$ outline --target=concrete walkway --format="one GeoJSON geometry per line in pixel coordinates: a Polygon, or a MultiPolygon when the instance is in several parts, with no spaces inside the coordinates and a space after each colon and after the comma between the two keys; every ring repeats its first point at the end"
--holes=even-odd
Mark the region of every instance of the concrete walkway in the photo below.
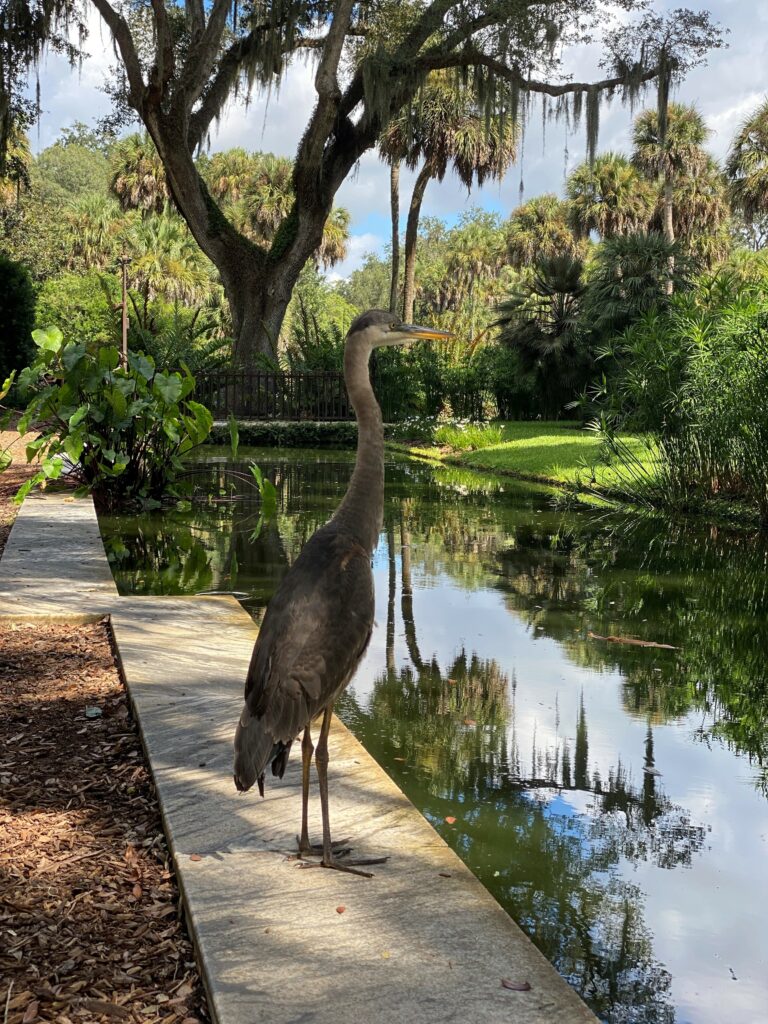
{"type": "MultiPolygon", "coordinates": [[[[18,619],[45,618],[85,620],[109,612],[123,670],[157,785],[163,817],[213,1013],[219,1024],[378,1024],[595,1022],[595,1017],[349,732],[336,720],[331,733],[331,815],[336,837],[352,837],[356,852],[390,855],[371,880],[320,869],[303,869],[290,857],[300,817],[300,756],[294,756],[282,783],[268,778],[266,798],[236,794],[231,778],[232,736],[242,700],[243,681],[257,629],[233,598],[118,598],[112,584],[91,501],[48,495],[28,499],[21,510],[0,565],[0,617],[18,619]],[[530,991],[509,991],[500,979],[530,983],[530,991]]],[[[310,828],[320,838],[319,808],[314,798],[310,828]]]]}

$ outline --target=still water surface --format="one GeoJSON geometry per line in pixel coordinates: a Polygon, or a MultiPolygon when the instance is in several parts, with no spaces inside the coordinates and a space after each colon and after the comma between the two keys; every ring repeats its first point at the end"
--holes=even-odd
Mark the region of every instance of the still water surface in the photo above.
{"type": "MultiPolygon", "coordinates": [[[[547,490],[450,468],[393,460],[388,466],[385,526],[374,560],[378,622],[369,651],[337,711],[374,756],[603,1020],[616,1024],[767,1024],[768,1018],[768,547],[759,538],[552,510],[547,490]],[[674,646],[674,650],[605,641],[608,636],[637,638],[674,646]]],[[[212,448],[198,468],[200,492],[221,499],[153,516],[102,519],[102,530],[121,592],[180,593],[235,589],[257,621],[280,579],[312,531],[330,516],[346,486],[353,459],[345,453],[249,451],[279,488],[275,521],[260,530],[257,499],[246,487],[233,494],[224,455],[212,448]]]]}

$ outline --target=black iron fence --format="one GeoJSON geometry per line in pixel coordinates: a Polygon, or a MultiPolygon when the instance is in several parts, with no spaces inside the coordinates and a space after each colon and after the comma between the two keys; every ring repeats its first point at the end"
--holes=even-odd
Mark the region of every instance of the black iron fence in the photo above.
{"type": "MultiPolygon", "coordinates": [[[[345,421],[354,419],[342,373],[337,371],[285,371],[224,369],[212,371],[198,378],[195,397],[210,409],[215,419],[227,419],[230,414],[241,420],[286,421],[345,421]]],[[[485,388],[437,387],[419,397],[413,394],[413,382],[393,374],[380,374],[374,362],[372,369],[372,382],[385,422],[396,422],[412,415],[434,416],[447,404],[458,419],[482,420],[493,399],[492,393],[485,388]]]]}
{"type": "Polygon", "coordinates": [[[342,373],[334,371],[285,372],[261,370],[219,370],[200,377],[196,387],[196,398],[208,407],[216,419],[226,418],[231,414],[239,419],[336,421],[353,419],[354,415],[348,397],[342,373]]]}

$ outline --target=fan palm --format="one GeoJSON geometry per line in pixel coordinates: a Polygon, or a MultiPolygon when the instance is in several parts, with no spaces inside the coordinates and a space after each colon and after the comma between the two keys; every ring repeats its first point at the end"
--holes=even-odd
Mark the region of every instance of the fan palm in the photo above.
{"type": "Polygon", "coordinates": [[[123,210],[137,209],[146,214],[162,212],[169,199],[169,195],[163,163],[147,133],[130,135],[116,144],[112,153],[110,190],[118,200],[123,210]]]}
{"type": "Polygon", "coordinates": [[[499,328],[498,343],[515,351],[523,374],[532,375],[536,381],[536,393],[541,395],[544,407],[539,411],[546,417],[559,415],[565,403],[576,394],[588,379],[592,358],[579,326],[579,320],[585,288],[583,280],[584,262],[577,257],[560,255],[538,261],[525,282],[504,302],[497,307],[498,317],[494,325],[499,328]]]}
{"type": "Polygon", "coordinates": [[[227,201],[235,204],[242,198],[248,186],[259,170],[259,157],[241,148],[234,148],[223,152],[218,152],[207,158],[200,168],[205,181],[211,193],[217,201],[227,201]]]}
{"type": "Polygon", "coordinates": [[[349,231],[351,216],[349,212],[343,208],[335,207],[325,222],[321,244],[316,253],[317,260],[327,269],[344,260],[348,254],[349,231]]]}
{"type": "Polygon", "coordinates": [[[126,221],[121,215],[119,204],[110,197],[91,194],[80,198],[65,214],[70,236],[70,251],[68,263],[71,269],[103,269],[113,261],[116,255],[118,236],[126,221]]]}
{"type": "Polygon", "coordinates": [[[516,156],[515,126],[499,116],[486,117],[470,90],[457,87],[444,76],[436,76],[427,87],[418,102],[390,123],[380,139],[380,152],[390,163],[402,160],[412,170],[421,166],[415,182],[408,213],[405,242],[405,270],[403,314],[405,320],[412,319],[415,290],[415,266],[419,219],[426,187],[431,179],[442,181],[450,166],[469,191],[475,181],[479,186],[489,179],[501,179],[516,156]]]}
{"type": "Polygon", "coordinates": [[[503,238],[492,216],[481,220],[476,218],[466,223],[456,231],[452,232],[452,245],[447,267],[447,276],[452,285],[454,301],[459,302],[464,297],[468,297],[470,308],[470,337],[475,338],[475,292],[477,283],[498,273],[505,261],[503,238]]]}
{"type": "Polygon", "coordinates": [[[183,220],[168,207],[160,215],[143,218],[134,225],[129,237],[133,256],[130,273],[145,302],[161,296],[165,300],[199,304],[203,302],[212,285],[213,267],[197,245],[183,220]]]}
{"type": "Polygon", "coordinates": [[[597,248],[585,300],[585,319],[597,333],[618,333],[648,311],[669,302],[667,286],[672,266],[672,280],[676,289],[683,290],[690,287],[695,267],[693,258],[681,250],[679,242],[669,242],[660,232],[635,233],[610,239],[597,248]]]}
{"type": "Polygon", "coordinates": [[[668,107],[666,128],[662,135],[657,109],[649,109],[642,112],[635,120],[633,128],[633,164],[650,179],[660,179],[663,187],[662,215],[664,235],[670,243],[674,240],[674,188],[685,179],[703,173],[707,166],[707,155],[702,148],[710,133],[701,115],[693,106],[671,103],[668,107]]]}
{"type": "Polygon", "coordinates": [[[750,222],[761,215],[768,214],[768,97],[742,124],[733,140],[726,162],[726,174],[729,180],[731,201],[743,214],[746,221],[750,222]]]}
{"type": "Polygon", "coordinates": [[[531,265],[538,260],[552,258],[559,255],[577,256],[582,246],[574,235],[569,223],[569,206],[551,192],[536,197],[517,207],[510,216],[508,230],[508,254],[511,265],[517,269],[531,265]]]}
{"type": "MultiPolygon", "coordinates": [[[[718,164],[711,156],[705,154],[705,161],[696,173],[681,176],[675,180],[672,193],[674,235],[683,243],[684,248],[697,256],[702,264],[709,267],[726,257],[732,245],[728,229],[731,213],[725,180],[718,164]]],[[[651,225],[654,229],[659,230],[663,223],[665,202],[661,194],[651,225]]]]}
{"type": "Polygon", "coordinates": [[[653,209],[653,189],[626,157],[609,152],[596,158],[592,164],[585,162],[575,169],[567,178],[567,192],[570,205],[570,218],[573,229],[581,238],[594,231],[603,239],[644,229],[648,225],[653,209]]]}
{"type": "Polygon", "coordinates": [[[0,210],[14,204],[18,205],[21,188],[29,184],[29,169],[32,162],[32,156],[27,135],[16,122],[12,122],[8,138],[2,177],[0,177],[0,210]]]}

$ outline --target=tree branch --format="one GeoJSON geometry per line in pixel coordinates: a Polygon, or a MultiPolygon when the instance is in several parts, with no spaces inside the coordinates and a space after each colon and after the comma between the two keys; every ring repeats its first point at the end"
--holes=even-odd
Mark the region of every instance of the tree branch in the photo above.
{"type": "MultiPolygon", "coordinates": [[[[232,44],[225,52],[220,60],[218,68],[202,98],[201,105],[189,118],[188,136],[190,148],[194,150],[200,145],[212,121],[217,117],[233,90],[236,81],[242,70],[243,66],[255,51],[262,35],[270,28],[263,24],[232,44]]],[[[297,36],[290,44],[285,46],[283,52],[288,53],[303,49],[320,49],[325,45],[326,37],[309,37],[297,36]]],[[[362,30],[354,29],[353,34],[362,35],[362,30]]]]}
{"type": "MultiPolygon", "coordinates": [[[[497,59],[478,51],[466,50],[459,53],[438,53],[426,54],[412,62],[411,67],[418,67],[428,72],[435,70],[460,67],[485,66],[499,77],[516,84],[523,90],[557,97],[571,93],[586,92],[593,90],[601,92],[627,85],[627,78],[616,76],[593,82],[567,82],[559,84],[553,84],[528,78],[516,67],[509,67],[497,59]]],[[[660,69],[656,65],[640,73],[636,80],[638,84],[650,81],[658,75],[660,69]]]]}
{"type": "Polygon", "coordinates": [[[150,83],[162,96],[174,72],[175,61],[174,56],[173,41],[164,0],[151,0],[155,19],[157,40],[155,65],[150,73],[150,83]]]}
{"type": "Polygon", "coordinates": [[[92,0],[92,2],[109,28],[118,47],[126,70],[130,90],[135,107],[139,109],[144,98],[145,86],[140,63],[135,45],[127,22],[110,4],[107,0],[92,0]]]}
{"type": "Polygon", "coordinates": [[[220,46],[230,6],[232,0],[214,0],[208,21],[199,38],[191,47],[180,74],[178,85],[174,92],[174,105],[177,110],[177,114],[187,120],[194,105],[201,96],[210,77],[220,46]]]}

